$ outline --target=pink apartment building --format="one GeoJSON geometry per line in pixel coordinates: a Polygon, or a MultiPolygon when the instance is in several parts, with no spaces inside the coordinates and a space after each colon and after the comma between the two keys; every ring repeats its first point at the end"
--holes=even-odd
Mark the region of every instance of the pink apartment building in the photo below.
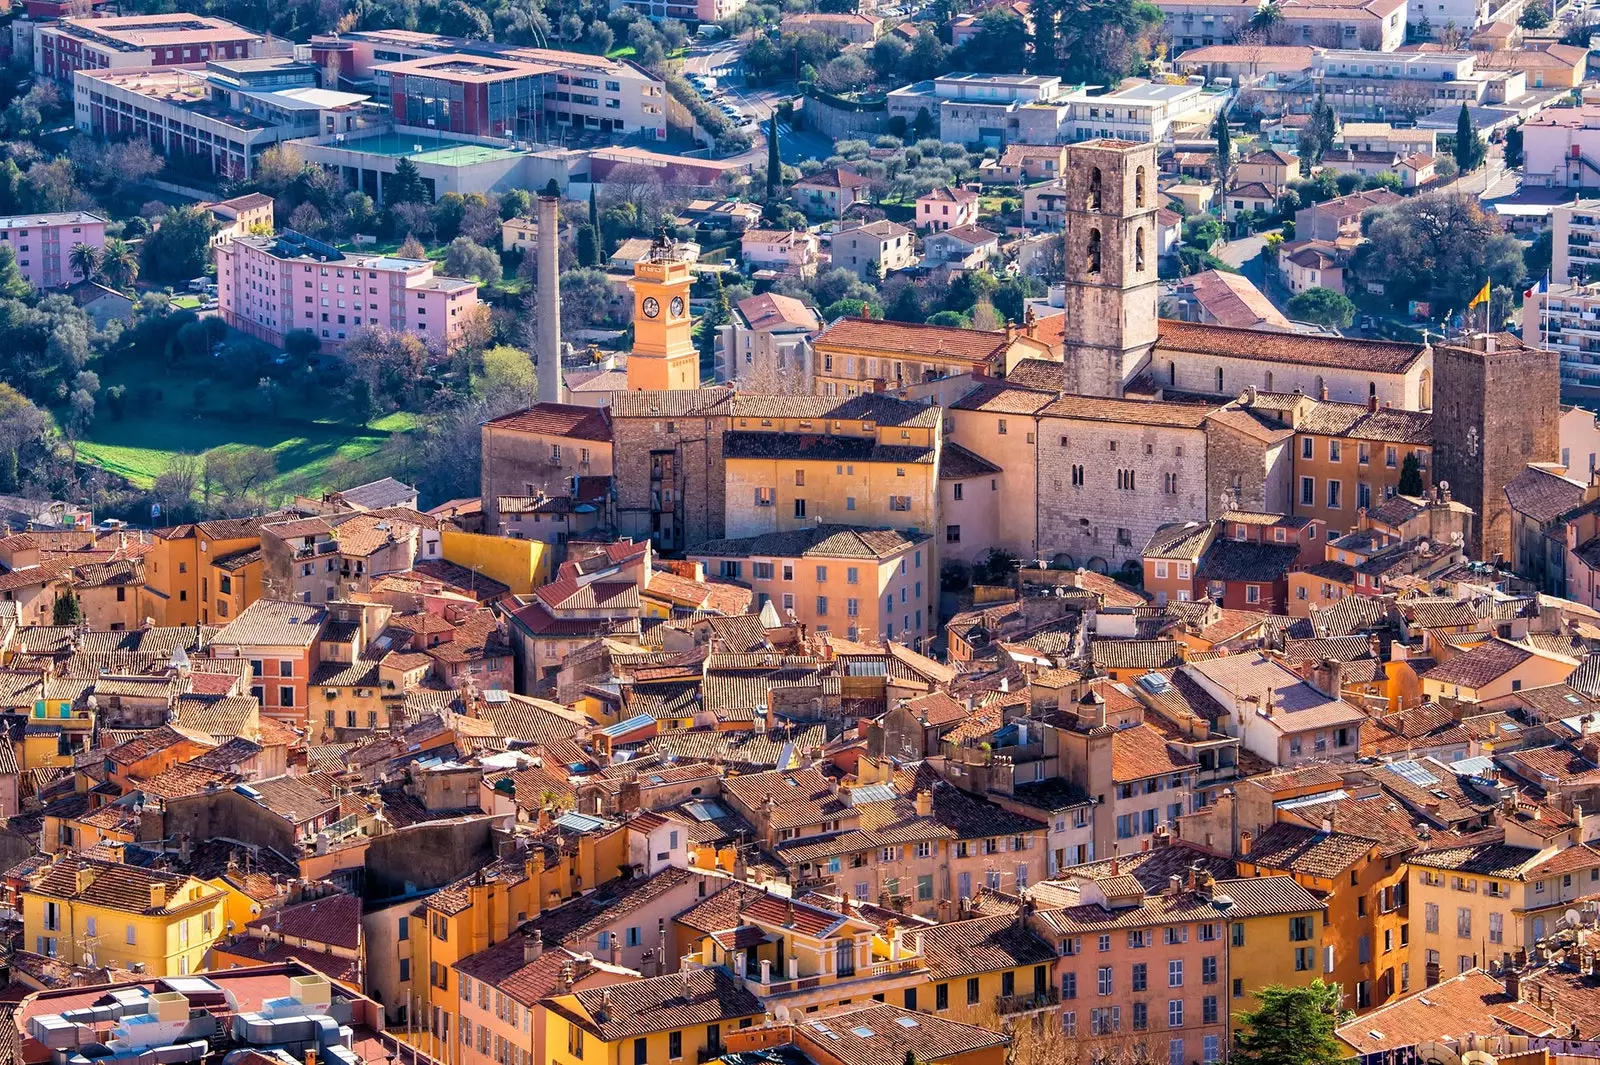
{"type": "Polygon", "coordinates": [[[80,280],[70,263],[70,254],[75,244],[84,243],[98,250],[104,247],[106,219],[86,212],[65,212],[46,214],[24,215],[0,218],[0,244],[11,246],[22,274],[35,289],[44,290],[72,284],[80,280]]]}
{"type": "Polygon", "coordinates": [[[377,255],[348,255],[328,245],[287,230],[274,237],[244,236],[216,247],[219,310],[227,324],[280,348],[287,333],[300,329],[312,330],[327,348],[338,348],[363,327],[380,327],[417,334],[434,347],[446,347],[458,338],[468,313],[479,305],[476,282],[434,275],[433,262],[377,255]]]}
{"type": "Polygon", "coordinates": [[[264,37],[223,19],[180,12],[101,18],[67,18],[39,27],[34,36],[34,72],[71,87],[75,70],[141,70],[156,67],[202,68],[212,60],[256,58],[264,54],[264,37]]]}

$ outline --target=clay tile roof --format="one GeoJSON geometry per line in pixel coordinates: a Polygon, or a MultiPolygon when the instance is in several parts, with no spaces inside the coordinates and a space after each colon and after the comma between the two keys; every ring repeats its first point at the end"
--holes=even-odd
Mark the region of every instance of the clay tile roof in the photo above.
{"type": "Polygon", "coordinates": [[[1403,373],[1421,357],[1423,345],[1415,344],[1267,332],[1160,319],[1158,349],[1268,361],[1332,367],[1368,372],[1396,374],[1403,373]]]}
{"type": "Polygon", "coordinates": [[[1151,726],[1142,724],[1116,731],[1112,739],[1112,766],[1113,780],[1118,784],[1160,775],[1185,772],[1197,764],[1186,759],[1169,746],[1160,732],[1151,726]]]}
{"type": "Polygon", "coordinates": [[[253,927],[270,930],[288,939],[304,939],[308,944],[356,949],[360,947],[360,928],[361,906],[360,900],[348,894],[337,894],[280,909],[271,919],[256,922],[253,927]]]}
{"type": "Polygon", "coordinates": [[[1306,827],[1286,822],[1279,822],[1266,829],[1252,845],[1248,855],[1241,855],[1240,860],[1262,868],[1327,878],[1336,877],[1368,855],[1376,845],[1374,840],[1338,832],[1325,833],[1306,827]]]}
{"type": "Polygon", "coordinates": [[[939,473],[940,478],[946,480],[957,480],[1003,472],[1002,467],[952,441],[946,440],[941,450],[939,473]]]}
{"type": "Polygon", "coordinates": [[[884,1003],[868,1002],[828,1008],[795,1019],[811,1040],[824,1044],[837,1059],[856,1065],[903,1065],[904,1061],[937,1062],[976,1059],[983,1051],[1001,1047],[1010,1041],[1005,1034],[977,1025],[962,1023],[884,1003]]]}
{"type": "Polygon", "coordinates": [[[1507,483],[1504,489],[1506,498],[1512,510],[1522,513],[1542,525],[1551,524],[1562,515],[1584,503],[1585,485],[1544,468],[1529,465],[1507,483]]]}
{"type": "Polygon", "coordinates": [[[821,324],[816,313],[801,300],[774,293],[768,293],[741,299],[736,306],[753,330],[766,330],[786,325],[797,326],[810,331],[818,330],[821,324]]]}
{"type": "Polygon", "coordinates": [[[1048,406],[1057,398],[1057,393],[1029,388],[1002,381],[984,381],[950,406],[954,409],[992,412],[1004,414],[1034,414],[1048,406]]]}
{"type": "Polygon", "coordinates": [[[1041,411],[1041,415],[1068,419],[1134,425],[1190,429],[1201,429],[1212,407],[1204,404],[1186,404],[1171,402],[1154,403],[1135,400],[1113,399],[1075,395],[1067,395],[1055,400],[1041,411]]]}
{"type": "Polygon", "coordinates": [[[1425,679],[1439,683],[1476,689],[1491,682],[1535,656],[1532,650],[1504,640],[1494,639],[1462,653],[1422,674],[1425,679]]]}
{"type": "Polygon", "coordinates": [[[915,357],[929,359],[962,359],[974,362],[988,362],[997,358],[1006,345],[1004,333],[978,330],[847,317],[835,321],[816,337],[814,347],[850,348],[883,352],[895,357],[915,357]]]}
{"type": "Polygon", "coordinates": [[[1180,644],[1170,639],[1139,640],[1135,639],[1094,639],[1091,645],[1091,657],[1097,667],[1110,670],[1123,669],[1154,670],[1174,668],[1184,662],[1180,644]]]}
{"type": "Polygon", "coordinates": [[[554,436],[610,442],[612,434],[606,410],[601,408],[555,403],[539,403],[525,409],[500,416],[485,423],[488,427],[554,436]]]}
{"type": "Polygon", "coordinates": [[[1030,929],[1008,916],[994,916],[940,924],[923,930],[924,952],[931,980],[938,981],[1012,969],[1022,966],[1052,964],[1056,956],[1055,950],[1030,929]]]}
{"type": "Polygon", "coordinates": [[[1336,1029],[1338,1037],[1362,1056],[1411,1048],[1433,1033],[1473,1031],[1486,1035],[1510,1032],[1540,1036],[1555,1033],[1557,1022],[1532,1002],[1520,1002],[1506,994],[1504,982],[1477,968],[1427,987],[1423,992],[1389,1003],[1348,1022],[1336,1029]]]}
{"type": "Polygon", "coordinates": [[[764,1015],[765,1009],[760,1000],[729,972],[721,967],[709,967],[596,989],[578,991],[572,996],[580,1009],[572,1010],[565,997],[546,1000],[546,1007],[608,1042],[656,1033],[764,1015]]]}

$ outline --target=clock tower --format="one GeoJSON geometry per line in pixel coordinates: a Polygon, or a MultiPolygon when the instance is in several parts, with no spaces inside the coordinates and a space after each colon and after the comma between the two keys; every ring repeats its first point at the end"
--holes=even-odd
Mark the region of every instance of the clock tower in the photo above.
{"type": "Polygon", "coordinates": [[[635,264],[633,281],[635,341],[627,363],[628,390],[688,390],[700,387],[699,354],[692,341],[688,298],[693,279],[690,263],[677,256],[664,231],[657,237],[646,257],[635,264]]]}

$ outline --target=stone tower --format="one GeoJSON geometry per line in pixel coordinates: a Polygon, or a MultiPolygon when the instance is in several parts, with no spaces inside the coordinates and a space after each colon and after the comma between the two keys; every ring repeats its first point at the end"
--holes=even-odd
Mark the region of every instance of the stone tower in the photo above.
{"type": "Polygon", "coordinates": [[[1453,497],[1478,512],[1473,534],[1465,547],[1472,558],[1491,562],[1497,555],[1512,559],[1512,521],[1504,489],[1531,462],[1551,462],[1559,460],[1560,377],[1557,352],[1525,346],[1507,334],[1479,335],[1433,349],[1433,481],[1447,481],[1453,497]]]}
{"type": "Polygon", "coordinates": [[[676,254],[664,231],[656,240],[647,256],[635,264],[633,281],[635,341],[627,362],[627,385],[629,390],[664,390],[697,389],[700,383],[699,356],[692,339],[689,297],[693,276],[690,264],[676,254]]]}
{"type": "Polygon", "coordinates": [[[1065,239],[1066,381],[1072,391],[1086,395],[1118,397],[1148,361],[1157,339],[1157,213],[1158,207],[1156,151],[1154,145],[1112,140],[1094,140],[1068,146],[1064,180],[1067,199],[1065,239]]]}
{"type": "Polygon", "coordinates": [[[560,403],[564,401],[561,350],[558,238],[558,196],[551,189],[537,198],[537,291],[536,295],[538,356],[537,382],[538,400],[542,403],[560,403]]]}

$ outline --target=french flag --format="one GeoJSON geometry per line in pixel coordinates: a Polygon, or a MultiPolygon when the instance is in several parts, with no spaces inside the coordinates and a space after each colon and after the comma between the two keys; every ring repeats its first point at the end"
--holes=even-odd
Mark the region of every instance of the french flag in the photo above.
{"type": "Polygon", "coordinates": [[[1548,271],[1539,281],[1536,285],[1531,287],[1524,292],[1525,299],[1531,298],[1536,293],[1547,293],[1549,288],[1550,275],[1548,271]]]}

